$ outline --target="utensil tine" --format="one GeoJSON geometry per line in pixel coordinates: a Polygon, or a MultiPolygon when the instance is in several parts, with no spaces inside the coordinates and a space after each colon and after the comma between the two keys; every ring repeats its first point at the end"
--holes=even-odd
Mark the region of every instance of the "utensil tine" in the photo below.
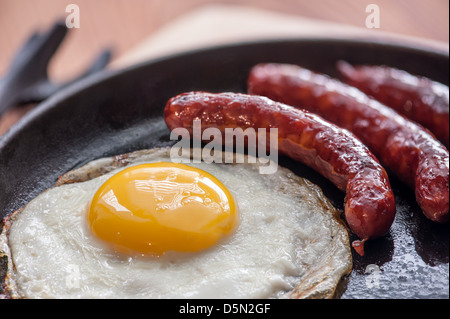
{"type": "Polygon", "coordinates": [[[22,97],[23,102],[36,102],[41,101],[52,95],[63,88],[92,74],[93,74],[105,68],[111,59],[112,51],[108,49],[101,52],[98,57],[85,72],[80,75],[74,79],[61,84],[57,84],[49,81],[44,81],[37,83],[29,88],[29,89],[23,92],[22,97]]]}
{"type": "Polygon", "coordinates": [[[104,50],[89,68],[83,73],[75,79],[62,84],[55,84],[49,81],[48,76],[48,65],[51,59],[63,41],[68,31],[67,27],[63,21],[57,21],[48,31],[41,33],[36,32],[32,34],[17,53],[11,64],[10,68],[6,75],[0,81],[0,117],[8,108],[28,102],[39,102],[45,99],[60,89],[68,85],[89,75],[104,69],[109,62],[111,57],[111,50],[104,50]]]}

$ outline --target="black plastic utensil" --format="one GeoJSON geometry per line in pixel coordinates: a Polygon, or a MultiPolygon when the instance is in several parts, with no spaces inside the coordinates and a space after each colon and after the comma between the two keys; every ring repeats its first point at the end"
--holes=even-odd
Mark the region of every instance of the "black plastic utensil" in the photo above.
{"type": "Polygon", "coordinates": [[[36,32],[29,38],[18,52],[4,78],[0,79],[0,116],[11,107],[27,103],[36,102],[41,102],[61,89],[72,83],[88,76],[103,69],[109,63],[111,56],[111,50],[107,49],[101,52],[97,58],[87,70],[76,78],[61,84],[54,83],[49,80],[47,71],[49,62],[63,41],[68,31],[66,25],[62,22],[58,20],[48,32],[40,33],[36,32]]]}

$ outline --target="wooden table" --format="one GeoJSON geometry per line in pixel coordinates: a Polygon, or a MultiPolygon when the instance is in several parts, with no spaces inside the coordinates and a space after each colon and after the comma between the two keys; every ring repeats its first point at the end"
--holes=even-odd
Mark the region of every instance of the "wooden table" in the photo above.
{"type": "MultiPolygon", "coordinates": [[[[295,18],[309,26],[324,23],[336,23],[366,29],[365,21],[367,17],[366,6],[372,2],[380,7],[380,31],[421,38],[425,41],[434,40],[448,45],[449,37],[449,0],[379,0],[373,1],[351,0],[321,0],[317,1],[303,0],[246,0],[242,1],[172,0],[76,0],[72,1],[48,0],[31,1],[21,0],[0,0],[0,74],[4,74],[7,70],[10,62],[17,50],[33,31],[46,29],[57,19],[67,18],[66,7],[69,3],[77,4],[80,9],[80,28],[72,30],[55,56],[49,68],[50,77],[56,81],[63,81],[75,76],[91,62],[92,58],[107,46],[114,47],[114,62],[122,60],[135,47],[163,29],[175,23],[185,16],[210,4],[220,4],[209,11],[202,11],[201,17],[206,19],[213,14],[217,17],[230,11],[222,9],[229,7],[233,10],[258,9],[265,9],[261,13],[272,12],[276,13],[277,24],[278,28],[285,14],[290,23],[294,23],[295,18]]],[[[33,106],[30,105],[9,111],[0,121],[0,136],[33,106]]],[[[193,29],[204,35],[206,39],[213,39],[218,26],[214,28],[193,29]]],[[[233,26],[235,21],[230,18],[223,17],[226,22],[223,29],[233,26]]],[[[182,20],[190,25],[198,18],[191,15],[191,20],[182,20]]],[[[248,15],[242,14],[235,19],[245,20],[248,15]]],[[[222,36],[229,36],[231,32],[222,32],[222,36]]],[[[266,26],[270,30],[270,20],[266,26]]],[[[179,22],[178,31],[183,26],[179,22]]],[[[259,14],[252,13],[253,18],[259,14]]]]}

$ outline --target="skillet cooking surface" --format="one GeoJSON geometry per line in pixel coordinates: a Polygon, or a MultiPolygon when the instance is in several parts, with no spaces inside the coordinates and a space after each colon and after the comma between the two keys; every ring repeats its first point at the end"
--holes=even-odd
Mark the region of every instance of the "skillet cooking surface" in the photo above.
{"type": "MultiPolygon", "coordinates": [[[[424,75],[448,85],[449,75],[449,65],[448,54],[378,43],[323,39],[319,40],[302,40],[274,41],[240,44],[190,52],[144,63],[121,71],[107,71],[77,83],[42,103],[0,140],[0,218],[25,204],[45,189],[52,186],[60,175],[99,157],[109,156],[145,148],[170,145],[169,132],[162,118],[162,110],[169,98],[179,93],[192,90],[245,92],[247,72],[254,64],[262,62],[277,62],[294,63],[335,76],[335,62],[341,58],[353,63],[385,64],[404,69],[413,73],[424,75]]],[[[397,200],[397,216],[390,233],[383,238],[367,243],[365,258],[353,253],[354,267],[351,274],[342,284],[342,298],[449,298],[449,239],[448,224],[437,225],[427,220],[422,214],[414,199],[414,194],[391,175],[391,181],[397,200]]],[[[344,194],[340,192],[329,182],[306,167],[287,158],[280,158],[280,164],[318,184],[336,207],[343,210],[344,194]]]]}

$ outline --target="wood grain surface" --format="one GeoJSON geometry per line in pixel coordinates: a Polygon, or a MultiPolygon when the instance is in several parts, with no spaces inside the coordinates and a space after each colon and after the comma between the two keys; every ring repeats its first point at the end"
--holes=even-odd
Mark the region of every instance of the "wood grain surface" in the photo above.
{"type": "MultiPolygon", "coordinates": [[[[49,66],[50,77],[56,81],[64,81],[76,75],[88,65],[96,54],[106,47],[113,47],[114,58],[119,58],[153,33],[174,21],[182,15],[208,4],[214,3],[245,6],[316,19],[320,21],[336,22],[364,28],[367,15],[365,11],[367,5],[373,3],[380,7],[380,30],[405,35],[449,43],[449,0],[338,0],[277,0],[245,0],[239,1],[225,0],[219,1],[197,0],[66,0],[0,0],[0,77],[8,70],[9,64],[17,51],[33,31],[47,29],[58,19],[67,18],[66,5],[73,3],[80,7],[80,28],[71,30],[49,66]]],[[[0,121],[0,135],[4,133],[13,123],[32,107],[28,106],[7,113],[0,121]]]]}

